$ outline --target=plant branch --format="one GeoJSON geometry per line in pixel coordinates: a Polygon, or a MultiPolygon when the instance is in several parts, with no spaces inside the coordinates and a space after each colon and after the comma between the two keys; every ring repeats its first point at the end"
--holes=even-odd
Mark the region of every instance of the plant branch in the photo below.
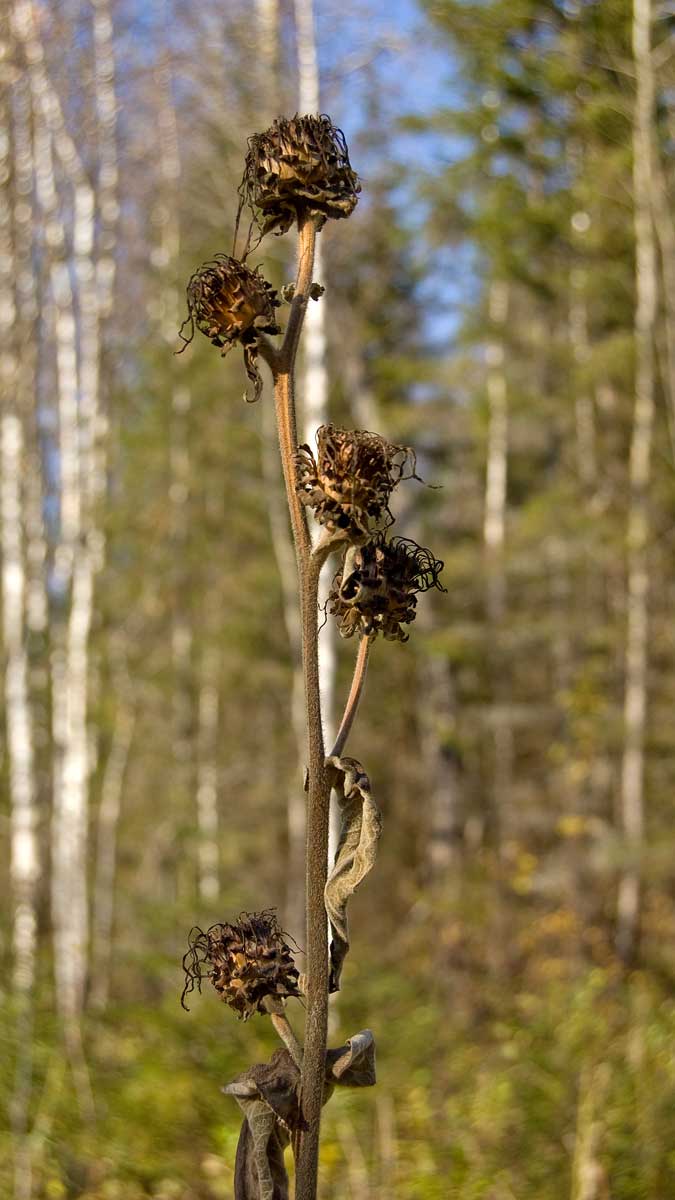
{"type": "Polygon", "coordinates": [[[339,757],[342,753],[353,724],[364,688],[369,660],[371,637],[362,636],[357,655],[351,687],[339,729],[330,757],[339,757]]]}
{"type": "Polygon", "coordinates": [[[297,1067],[302,1070],[303,1049],[286,1015],[283,1011],[281,1003],[268,997],[264,1000],[265,1007],[270,1015],[273,1027],[288,1050],[297,1067]]]}

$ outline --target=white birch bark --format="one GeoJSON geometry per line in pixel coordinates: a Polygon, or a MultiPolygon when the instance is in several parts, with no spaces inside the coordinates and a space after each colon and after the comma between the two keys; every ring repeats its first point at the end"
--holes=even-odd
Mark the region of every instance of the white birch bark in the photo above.
{"type": "Polygon", "coordinates": [[[86,647],[91,610],[91,580],[87,562],[80,566],[75,586],[74,558],[82,530],[82,507],[79,470],[78,385],[77,339],[73,297],[66,255],[66,235],[59,209],[52,146],[59,142],[62,160],[69,161],[70,151],[61,113],[45,71],[43,50],[38,39],[31,5],[19,2],[14,9],[16,29],[24,44],[32,93],[37,197],[43,214],[50,261],[49,274],[54,315],[59,429],[60,503],[60,534],[54,560],[60,587],[72,586],[69,627],[60,646],[57,639],[52,659],[53,729],[55,746],[52,842],[52,904],[54,935],[54,962],[58,1004],[69,1031],[79,1017],[84,997],[88,927],[86,884],[87,781],[86,694],[86,647]]]}
{"type": "MultiPolygon", "coordinates": [[[[299,599],[296,558],[288,520],[279,455],[275,416],[272,400],[269,396],[261,405],[262,465],[272,546],[281,584],[283,614],[292,672],[291,691],[291,722],[299,770],[293,771],[286,795],[286,818],[288,845],[284,923],[291,934],[302,943],[305,928],[304,874],[305,798],[301,784],[301,765],[305,760],[306,747],[299,599]]],[[[260,120],[261,127],[276,115],[279,102],[278,72],[279,16],[278,0],[256,0],[257,34],[260,73],[257,92],[261,109],[260,120]]]]}
{"type": "MultiPolygon", "coordinates": [[[[31,700],[31,666],[26,649],[27,630],[43,630],[46,623],[46,594],[40,571],[44,557],[40,472],[34,461],[35,421],[36,307],[34,269],[33,160],[31,142],[30,90],[25,74],[18,74],[1,94],[0,147],[0,317],[0,407],[0,539],[2,554],[2,594],[6,744],[9,770],[10,828],[10,874],[12,907],[13,979],[16,1014],[16,1060],[10,1109],[14,1146],[14,1200],[31,1200],[33,1172],[32,1144],[28,1132],[32,1090],[34,994],[37,942],[37,889],[40,871],[33,715],[31,700]]],[[[18,51],[11,27],[11,6],[2,5],[2,40],[5,60],[18,51]]]]}
{"type": "Polygon", "coordinates": [[[23,460],[23,435],[20,420],[16,414],[5,412],[1,424],[1,446],[2,478],[0,496],[2,563],[3,638],[5,658],[4,688],[11,811],[11,874],[13,897],[14,984],[17,991],[25,993],[30,990],[34,978],[36,934],[35,889],[39,868],[36,828],[33,733],[28,684],[28,665],[25,647],[25,575],[20,483],[23,460]]]}
{"type": "MultiPolygon", "coordinates": [[[[301,393],[303,398],[303,439],[314,449],[317,429],[328,420],[328,379],[326,361],[326,296],[317,301],[310,301],[306,314],[304,327],[301,393]]],[[[298,69],[298,106],[300,114],[318,114],[320,110],[320,80],[313,0],[295,0],[295,19],[298,69]]],[[[319,671],[325,744],[330,747],[334,739],[335,716],[336,637],[334,621],[326,621],[319,634],[319,671]]],[[[332,802],[329,844],[329,862],[333,861],[339,831],[337,807],[332,802]]],[[[320,608],[325,607],[330,589],[330,572],[324,570],[320,581],[318,599],[320,608]]],[[[323,260],[321,236],[316,241],[314,276],[321,283],[323,260]]],[[[312,537],[318,537],[318,526],[312,524],[312,537]]]]}
{"type": "MultiPolygon", "coordinates": [[[[102,564],[103,538],[95,524],[94,511],[104,487],[104,462],[100,453],[100,316],[95,239],[97,199],[65,123],[59,97],[48,74],[34,7],[23,0],[14,5],[14,26],[26,56],[33,108],[36,191],[44,222],[55,341],[59,439],[60,519],[58,542],[55,553],[56,585],[69,601],[64,628],[55,631],[52,668],[54,758],[52,837],[52,908],[56,993],[80,1102],[85,1113],[91,1117],[93,1108],[79,1024],[85,997],[89,935],[87,857],[90,758],[87,727],[90,633],[92,624],[95,574],[102,564]],[[70,221],[72,242],[66,236],[66,221],[70,221]]],[[[95,71],[99,134],[107,148],[108,194],[110,198],[111,129],[114,143],[114,95],[106,116],[100,88],[112,87],[110,68],[111,37],[101,18],[107,12],[103,3],[97,6],[94,36],[97,59],[95,71]],[[108,46],[107,65],[100,69],[102,47],[108,46]]]]}
{"type": "Polygon", "coordinates": [[[29,631],[43,633],[48,623],[45,562],[47,553],[43,514],[42,473],[37,433],[37,329],[38,307],[36,291],[35,252],[34,168],[32,134],[31,90],[27,74],[21,71],[14,83],[12,98],[12,112],[14,188],[13,222],[16,271],[17,326],[19,331],[19,358],[17,378],[17,410],[21,414],[25,436],[24,452],[26,463],[23,479],[24,499],[24,527],[26,543],[26,623],[29,631]]]}
{"type": "MultiPolygon", "coordinates": [[[[17,268],[13,235],[11,181],[16,151],[10,140],[10,94],[5,85],[0,92],[0,347],[0,395],[3,411],[0,427],[0,450],[2,473],[0,480],[0,543],[2,551],[2,624],[5,659],[4,691],[11,813],[11,876],[13,899],[14,986],[20,994],[30,990],[34,974],[35,926],[34,889],[38,871],[33,752],[33,734],[28,688],[28,666],[25,644],[26,581],[21,482],[22,478],[24,441],[21,417],[17,409],[20,392],[17,314],[15,287],[17,268]]],[[[11,37],[8,22],[3,18],[0,33],[3,48],[9,53],[11,37]]]]}
{"type": "Polygon", "coordinates": [[[644,830],[644,745],[647,700],[649,567],[648,562],[649,511],[648,506],[655,399],[654,360],[654,336],[657,307],[657,279],[656,242],[651,210],[652,180],[652,122],[654,114],[654,81],[651,57],[651,0],[633,0],[632,42],[636,77],[636,92],[633,133],[633,171],[636,303],[634,329],[636,361],[634,414],[630,456],[630,501],[627,532],[628,575],[624,707],[624,741],[620,793],[620,818],[628,858],[618,886],[616,950],[627,961],[634,959],[638,946],[641,897],[641,876],[639,860],[644,830]]]}
{"type": "Polygon", "coordinates": [[[498,840],[501,853],[508,839],[511,825],[510,800],[513,753],[513,733],[503,692],[503,674],[500,662],[500,627],[505,616],[506,596],[504,557],[508,463],[508,401],[505,365],[504,332],[508,313],[509,295],[508,283],[494,279],[489,288],[488,309],[492,332],[486,351],[487,373],[488,428],[483,530],[486,570],[486,608],[492,641],[491,653],[494,685],[493,707],[491,717],[493,752],[493,800],[498,829],[498,840]]]}

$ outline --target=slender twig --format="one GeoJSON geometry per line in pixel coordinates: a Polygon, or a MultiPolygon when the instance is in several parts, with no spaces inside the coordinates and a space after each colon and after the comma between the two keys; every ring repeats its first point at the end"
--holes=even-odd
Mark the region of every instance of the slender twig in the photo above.
{"type": "Polygon", "coordinates": [[[356,659],[351,686],[338,732],[330,757],[338,757],[343,753],[344,747],[352,727],[363,691],[368,667],[371,638],[364,635],[361,639],[356,659]]]}

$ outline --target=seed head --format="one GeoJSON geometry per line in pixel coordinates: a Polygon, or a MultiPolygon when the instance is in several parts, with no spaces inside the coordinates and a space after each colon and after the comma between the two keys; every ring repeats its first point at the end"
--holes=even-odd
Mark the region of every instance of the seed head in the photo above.
{"type": "Polygon", "coordinates": [[[245,1021],[256,1012],[266,1012],[264,1002],[268,996],[277,1000],[300,995],[298,984],[299,974],[294,964],[292,953],[272,909],[256,913],[241,913],[236,924],[223,923],[214,925],[204,932],[196,926],[190,934],[188,950],[182,961],[186,979],[180,1003],[186,1008],[185,997],[196,988],[201,992],[201,979],[208,978],[224,1001],[245,1021]]]}
{"type": "Polygon", "coordinates": [[[272,231],[283,233],[288,230],[301,211],[319,217],[318,228],[322,227],[327,218],[347,218],[356,206],[360,185],[356,174],[351,167],[344,135],[325,114],[300,116],[296,114],[293,118],[277,118],[269,129],[250,138],[240,196],[257,215],[262,235],[272,231]]]}
{"type": "Polygon", "coordinates": [[[201,266],[191,277],[187,286],[188,316],[181,327],[179,335],[185,344],[182,349],[192,341],[195,326],[216,346],[222,349],[222,357],[238,342],[243,346],[245,364],[248,376],[254,384],[254,399],[258,398],[262,384],[256,361],[261,333],[278,334],[280,330],[275,318],[275,310],[280,304],[276,291],[264,278],[259,269],[251,269],[238,260],[223,254],[217,254],[214,259],[201,266]],[[187,336],[182,332],[187,327],[187,336]]]}
{"type": "Polygon", "coordinates": [[[364,545],[348,547],[342,568],[335,578],[329,597],[329,611],[338,618],[340,635],[350,637],[356,632],[368,637],[381,632],[387,640],[408,641],[409,634],[401,627],[415,620],[417,594],[433,587],[445,591],[438,579],[444,563],[413,541],[399,537],[386,541],[383,532],[364,545]]]}
{"type": "Polygon", "coordinates": [[[317,452],[316,459],[308,445],[300,446],[296,454],[296,490],[303,504],[312,508],[316,519],[332,533],[338,530],[345,530],[353,542],[366,541],[381,523],[391,524],[393,519],[388,506],[392,491],[402,479],[415,477],[415,455],[410,448],[391,444],[379,435],[365,431],[351,431],[324,424],[317,432],[317,452]]]}

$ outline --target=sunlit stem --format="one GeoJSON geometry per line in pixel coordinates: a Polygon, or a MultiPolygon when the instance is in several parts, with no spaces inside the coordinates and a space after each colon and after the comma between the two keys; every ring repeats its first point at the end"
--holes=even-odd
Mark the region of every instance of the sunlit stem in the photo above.
{"type": "Polygon", "coordinates": [[[365,683],[370,652],[371,637],[362,636],[357,655],[351,687],[337,736],[331,752],[331,757],[338,757],[343,753],[345,745],[355,719],[365,683]]]}

